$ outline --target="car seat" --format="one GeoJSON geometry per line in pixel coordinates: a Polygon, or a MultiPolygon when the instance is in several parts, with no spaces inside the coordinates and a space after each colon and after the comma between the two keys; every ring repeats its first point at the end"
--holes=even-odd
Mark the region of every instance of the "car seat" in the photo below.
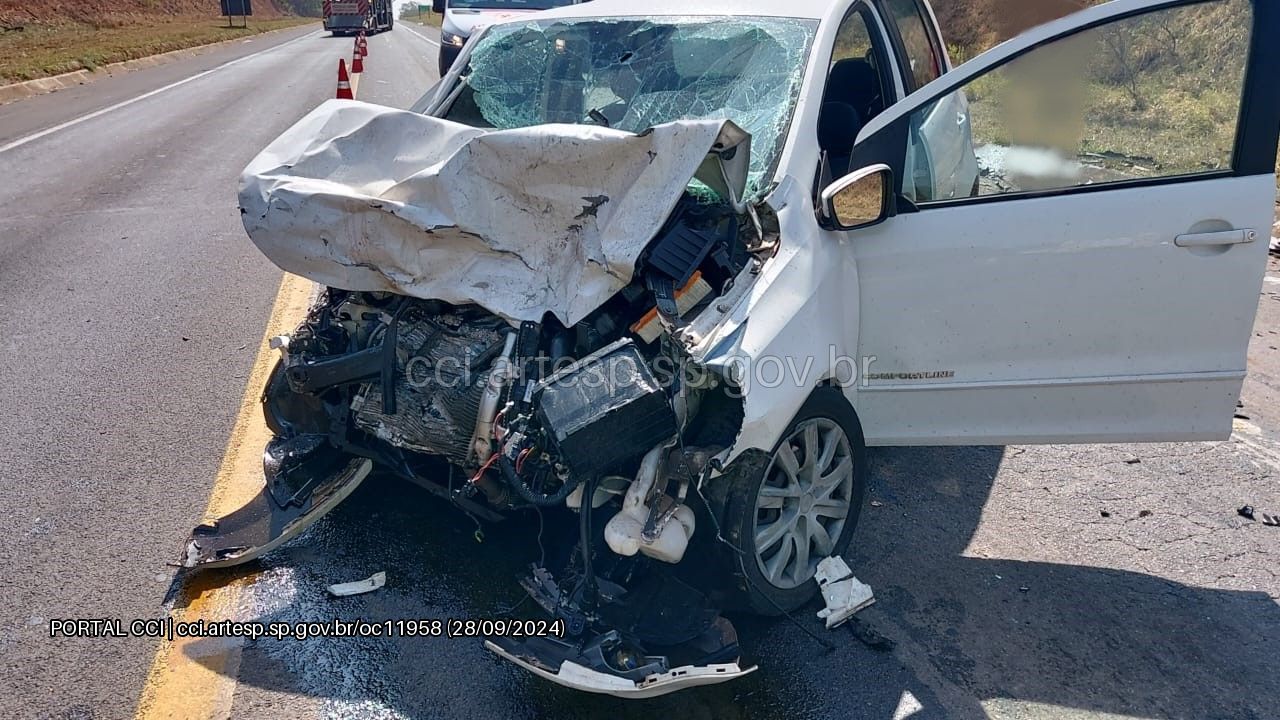
{"type": "Polygon", "coordinates": [[[868,121],[883,110],[882,92],[879,74],[865,58],[847,58],[835,62],[829,74],[824,101],[845,103],[857,110],[863,122],[868,121]]]}
{"type": "Polygon", "coordinates": [[[823,185],[848,173],[852,150],[857,136],[863,125],[860,113],[851,105],[844,102],[824,102],[820,110],[817,133],[819,146],[824,152],[826,164],[825,170],[829,171],[829,177],[823,178],[823,185]]]}

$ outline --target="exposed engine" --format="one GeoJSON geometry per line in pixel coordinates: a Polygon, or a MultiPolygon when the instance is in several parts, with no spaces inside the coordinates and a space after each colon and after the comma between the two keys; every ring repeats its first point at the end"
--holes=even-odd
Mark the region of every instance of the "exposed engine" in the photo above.
{"type": "Polygon", "coordinates": [[[393,388],[390,403],[384,403],[384,386],[380,383],[363,384],[351,404],[353,420],[356,426],[393,445],[404,449],[440,455],[459,465],[466,465],[472,454],[471,437],[495,358],[502,352],[507,333],[506,325],[496,318],[474,309],[440,311],[421,302],[409,300],[396,323],[396,358],[391,380],[393,388]]]}
{"type": "Polygon", "coordinates": [[[727,206],[686,195],[640,258],[632,282],[571,328],[553,317],[514,325],[481,308],[383,293],[325,289],[296,333],[272,340],[283,356],[262,394],[267,424],[276,435],[264,454],[268,489],[252,504],[193,533],[183,563],[192,566],[235,564],[278,546],[346,496],[376,465],[414,481],[478,517],[495,518],[520,507],[548,513],[578,539],[546,567],[535,568],[524,585],[536,603],[571,630],[565,640],[497,638],[489,647],[514,661],[554,672],[563,661],[636,682],[668,673],[670,682],[685,682],[684,661],[707,673],[739,672],[735,631],[704,596],[671,569],[685,558],[697,524],[690,491],[713,468],[713,456],[729,444],[741,418],[725,400],[723,381],[707,374],[695,383],[681,373],[688,356],[671,334],[730,288],[734,278],[768,248],[756,223],[743,223],[727,206]],[[680,607],[683,620],[674,624],[662,607],[680,607]],[[441,457],[453,470],[439,471],[441,457]]]}
{"type": "Polygon", "coordinates": [[[362,449],[375,460],[403,470],[406,453],[442,457],[463,470],[493,505],[561,505],[585,478],[637,471],[640,456],[674,437],[692,402],[691,389],[659,382],[657,371],[671,377],[680,362],[679,352],[666,337],[666,330],[691,317],[725,289],[750,258],[738,218],[726,206],[686,196],[642,257],[634,281],[573,328],[565,328],[552,317],[514,327],[481,308],[388,294],[327,290],[292,337],[277,339],[285,358],[264,395],[269,423],[278,435],[325,434],[344,450],[362,449]]]}
{"type": "Polygon", "coordinates": [[[471,451],[470,439],[493,361],[501,353],[508,328],[501,320],[477,308],[454,308],[442,303],[377,293],[350,293],[329,288],[316,304],[306,322],[290,337],[277,340],[286,351],[281,367],[266,392],[268,422],[277,433],[345,431],[345,410],[350,409],[350,425],[395,448],[441,456],[459,465],[467,465],[471,451]],[[317,405],[326,408],[319,418],[317,405]]]}

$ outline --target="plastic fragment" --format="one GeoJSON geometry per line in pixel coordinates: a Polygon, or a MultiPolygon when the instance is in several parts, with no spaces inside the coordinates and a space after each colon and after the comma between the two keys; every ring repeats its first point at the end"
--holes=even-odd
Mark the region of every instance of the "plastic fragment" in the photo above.
{"type": "Polygon", "coordinates": [[[386,572],[377,572],[367,579],[330,585],[326,588],[330,594],[336,597],[344,597],[368,593],[384,587],[386,580],[386,572]]]}
{"type": "Polygon", "coordinates": [[[838,627],[856,613],[874,602],[872,588],[854,577],[847,563],[840,556],[832,556],[820,561],[814,580],[818,583],[827,606],[817,613],[818,617],[825,620],[827,629],[838,627]]]}

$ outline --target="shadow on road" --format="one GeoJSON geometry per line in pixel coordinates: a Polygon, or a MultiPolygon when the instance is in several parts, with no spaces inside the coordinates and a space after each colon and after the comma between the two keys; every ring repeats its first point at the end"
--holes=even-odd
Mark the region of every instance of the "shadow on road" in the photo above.
{"type": "MultiPolygon", "coordinates": [[[[786,620],[745,619],[737,623],[746,655],[761,666],[756,674],[729,684],[634,703],[574,693],[537,679],[489,655],[475,639],[362,639],[260,640],[244,648],[235,708],[241,716],[267,715],[281,693],[317,698],[332,717],[452,717],[769,718],[890,717],[919,706],[913,717],[980,717],[1010,701],[1042,704],[1050,717],[1081,710],[1151,717],[1269,717],[1280,709],[1274,638],[1280,637],[1280,607],[1265,594],[1206,590],[1143,574],[1082,566],[965,557],[1002,459],[1003,448],[920,448],[873,450],[869,495],[881,504],[865,509],[848,559],[860,577],[874,586],[879,601],[858,617],[897,644],[893,652],[876,652],[843,631],[827,633],[808,607],[797,619],[836,645],[829,653],[786,620]]],[[[264,562],[241,619],[272,621],[485,617],[522,598],[512,578],[537,556],[536,523],[521,521],[488,529],[484,543],[476,543],[472,521],[414,488],[387,480],[372,480],[310,533],[264,562]],[[369,595],[335,601],[325,595],[324,584],[362,578],[380,569],[388,572],[387,588],[369,595]]]]}

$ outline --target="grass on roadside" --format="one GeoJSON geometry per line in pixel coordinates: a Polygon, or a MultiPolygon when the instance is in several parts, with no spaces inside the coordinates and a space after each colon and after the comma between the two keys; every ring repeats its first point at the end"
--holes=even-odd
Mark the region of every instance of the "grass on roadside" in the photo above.
{"type": "Polygon", "coordinates": [[[436,13],[429,13],[424,9],[419,16],[416,5],[408,5],[404,10],[400,16],[401,21],[417,23],[422,25],[439,29],[442,24],[443,16],[436,13]]]}
{"type": "Polygon", "coordinates": [[[34,79],[82,69],[94,70],[103,65],[211,43],[245,37],[272,30],[318,22],[317,18],[289,17],[256,20],[250,17],[248,28],[227,28],[225,18],[174,17],[170,18],[142,18],[114,23],[109,27],[73,22],[50,25],[27,25],[23,30],[0,33],[0,84],[34,79]]]}

